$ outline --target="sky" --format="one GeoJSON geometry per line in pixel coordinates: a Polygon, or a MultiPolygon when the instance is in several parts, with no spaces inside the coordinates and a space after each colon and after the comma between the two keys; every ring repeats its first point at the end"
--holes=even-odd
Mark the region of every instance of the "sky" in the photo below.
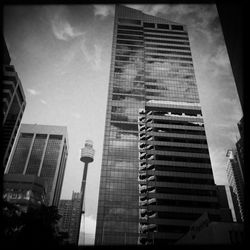
{"type": "MultiPolygon", "coordinates": [[[[85,226],[85,244],[93,244],[95,230],[104,132],[109,76],[114,15],[114,5],[13,5],[9,6],[5,5],[3,13],[3,27],[4,35],[11,58],[11,64],[14,65],[21,81],[25,93],[27,105],[22,119],[22,123],[67,126],[69,142],[69,152],[62,191],[61,199],[71,199],[72,191],[79,191],[83,172],[83,165],[80,161],[80,150],[84,145],[85,140],[90,139],[94,142],[95,155],[94,162],[89,164],[85,196],[85,226]]],[[[233,148],[238,136],[237,122],[242,118],[242,112],[225,44],[217,11],[215,5],[210,4],[164,5],[128,5],[129,7],[141,10],[146,14],[158,16],[174,22],[187,25],[188,29],[196,78],[204,120],[215,183],[219,185],[227,185],[226,170],[227,159],[226,154],[227,150],[233,148]]]]}

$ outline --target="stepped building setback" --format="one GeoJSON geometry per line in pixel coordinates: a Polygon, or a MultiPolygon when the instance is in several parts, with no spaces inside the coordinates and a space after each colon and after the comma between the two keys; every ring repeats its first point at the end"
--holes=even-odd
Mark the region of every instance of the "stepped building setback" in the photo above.
{"type": "Polygon", "coordinates": [[[14,149],[10,155],[10,159],[6,168],[5,174],[33,175],[39,177],[44,181],[46,188],[45,204],[51,206],[51,205],[58,206],[60,197],[68,152],[68,145],[67,128],[63,126],[40,125],[36,124],[21,124],[17,139],[14,145],[14,149]]]}
{"type": "Polygon", "coordinates": [[[95,241],[95,245],[159,244],[171,244],[175,242],[188,232],[190,225],[204,213],[208,213],[210,219],[214,221],[231,220],[230,214],[228,218],[223,217],[220,208],[217,189],[214,181],[200,102],[196,83],[187,26],[147,14],[124,6],[116,6],[113,37],[111,62],[102,165],[95,241]]]}

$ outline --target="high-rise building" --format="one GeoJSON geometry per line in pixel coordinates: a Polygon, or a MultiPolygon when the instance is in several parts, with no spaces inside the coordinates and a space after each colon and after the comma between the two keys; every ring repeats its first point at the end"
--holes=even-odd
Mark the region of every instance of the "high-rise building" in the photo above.
{"type": "Polygon", "coordinates": [[[46,205],[51,205],[58,206],[59,202],[64,175],[67,157],[68,155],[68,147],[67,128],[63,126],[40,125],[34,124],[21,124],[17,140],[15,141],[14,148],[11,154],[5,173],[10,174],[34,175],[42,178],[47,188],[47,192],[45,202],[46,205]]]}
{"type": "Polygon", "coordinates": [[[237,198],[238,208],[235,210],[239,209],[241,217],[241,221],[238,222],[244,221],[245,216],[244,201],[244,180],[242,172],[240,166],[240,164],[237,151],[234,149],[227,151],[228,162],[226,172],[227,170],[227,176],[229,184],[232,188],[234,194],[232,194],[233,198],[235,195],[237,198]]]}
{"type": "Polygon", "coordinates": [[[206,211],[213,220],[220,220],[219,202],[213,176],[199,98],[195,78],[189,39],[186,26],[141,12],[124,6],[116,6],[114,26],[110,74],[101,176],[95,241],[95,245],[108,244],[144,244],[173,243],[189,230],[189,225],[206,211]]]}
{"type": "Polygon", "coordinates": [[[1,143],[1,152],[3,156],[2,162],[3,166],[2,172],[4,172],[11,150],[15,140],[18,129],[20,125],[24,110],[26,105],[25,96],[22,86],[21,82],[15,70],[14,66],[10,64],[11,59],[4,39],[2,35],[3,53],[3,68],[2,91],[2,133],[3,135],[1,143]]]}
{"type": "Polygon", "coordinates": [[[242,117],[240,121],[239,121],[237,125],[238,125],[238,129],[239,131],[240,137],[237,141],[236,143],[237,159],[239,167],[242,177],[243,183],[244,181],[244,175],[245,171],[244,164],[244,118],[242,117]]]}
{"type": "Polygon", "coordinates": [[[81,193],[78,193],[73,191],[71,200],[67,200],[65,199],[61,200],[60,199],[58,211],[59,209],[59,214],[63,216],[60,220],[60,231],[67,232],[69,237],[68,239],[68,243],[71,244],[77,245],[78,243],[78,228],[81,211],[81,193]]]}

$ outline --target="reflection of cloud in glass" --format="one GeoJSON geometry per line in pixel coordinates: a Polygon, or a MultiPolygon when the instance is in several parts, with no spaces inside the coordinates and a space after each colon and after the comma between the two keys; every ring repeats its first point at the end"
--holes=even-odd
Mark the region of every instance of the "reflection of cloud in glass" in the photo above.
{"type": "Polygon", "coordinates": [[[135,64],[127,64],[124,69],[122,73],[122,74],[121,78],[125,79],[131,83],[135,78],[137,74],[137,70],[135,66],[135,64]]]}
{"type": "Polygon", "coordinates": [[[125,84],[122,86],[126,88],[131,87],[132,87],[132,82],[135,80],[138,73],[142,69],[144,64],[142,56],[143,56],[143,50],[139,49],[141,50],[136,51],[136,52],[133,56],[129,57],[129,61],[128,63],[124,63],[124,66],[122,70],[121,75],[118,76],[118,78],[127,80],[126,81],[125,84]]]}
{"type": "Polygon", "coordinates": [[[125,111],[125,113],[128,117],[130,119],[136,119],[137,121],[137,118],[135,118],[138,114],[138,108],[139,110],[138,105],[139,105],[142,103],[139,101],[138,100],[138,104],[136,107],[134,107],[128,106],[125,111]]]}
{"type": "Polygon", "coordinates": [[[193,70],[189,68],[180,68],[182,65],[182,63],[165,61],[161,62],[153,62],[153,57],[151,62],[146,64],[146,74],[149,80],[155,82],[159,84],[165,84],[166,90],[160,93],[155,93],[154,96],[159,96],[167,98],[172,101],[176,101],[180,98],[190,102],[197,102],[198,96],[197,89],[189,86],[194,85],[195,79],[193,79],[193,74],[193,70]],[[192,79],[194,80],[191,82],[184,79],[192,79]],[[191,100],[196,96],[195,100],[191,100]]]}
{"type": "Polygon", "coordinates": [[[110,147],[121,149],[130,147],[135,146],[135,143],[137,146],[137,142],[133,141],[116,140],[111,140],[113,141],[110,141],[110,147]]]}
{"type": "Polygon", "coordinates": [[[121,139],[124,140],[131,140],[136,141],[137,140],[137,136],[133,134],[127,134],[121,133],[121,139]]]}

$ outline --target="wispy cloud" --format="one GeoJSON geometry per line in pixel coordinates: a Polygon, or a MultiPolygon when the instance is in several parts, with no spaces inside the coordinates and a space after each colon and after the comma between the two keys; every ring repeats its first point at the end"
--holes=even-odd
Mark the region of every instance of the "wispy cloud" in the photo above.
{"type": "Polygon", "coordinates": [[[53,33],[57,39],[67,41],[74,38],[81,36],[85,34],[85,32],[81,31],[76,28],[72,27],[72,26],[67,20],[63,20],[60,16],[56,16],[51,22],[53,33]]]}
{"type": "Polygon", "coordinates": [[[80,48],[85,58],[92,68],[92,69],[97,70],[99,70],[101,66],[101,62],[102,48],[101,46],[96,44],[87,46],[86,43],[86,42],[83,38],[80,48]]]}
{"type": "Polygon", "coordinates": [[[94,65],[95,69],[100,69],[101,63],[101,57],[102,51],[102,47],[97,45],[94,45],[95,51],[94,61],[94,65]]]}
{"type": "Polygon", "coordinates": [[[43,99],[40,99],[40,102],[45,105],[48,103],[43,99]]]}
{"type": "Polygon", "coordinates": [[[35,96],[40,94],[40,92],[38,92],[38,91],[34,89],[28,88],[27,90],[29,94],[35,96]]]}
{"type": "Polygon", "coordinates": [[[97,16],[98,16],[103,19],[108,16],[110,15],[113,16],[114,14],[114,6],[112,5],[94,5],[94,15],[97,16]]]}
{"type": "Polygon", "coordinates": [[[78,113],[73,113],[72,116],[77,119],[80,119],[81,117],[82,116],[78,113]]]}

